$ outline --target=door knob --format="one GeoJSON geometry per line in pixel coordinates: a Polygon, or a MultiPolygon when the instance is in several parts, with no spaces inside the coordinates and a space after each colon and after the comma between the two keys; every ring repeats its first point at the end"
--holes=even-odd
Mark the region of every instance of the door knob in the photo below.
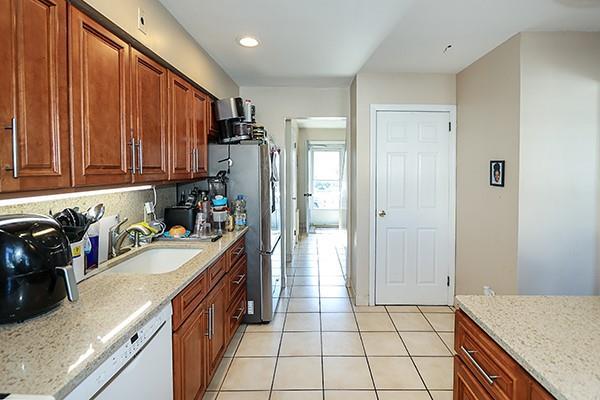
{"type": "Polygon", "coordinates": [[[380,217],[384,217],[386,214],[385,210],[380,210],[379,212],[378,210],[378,214],[380,217]]]}

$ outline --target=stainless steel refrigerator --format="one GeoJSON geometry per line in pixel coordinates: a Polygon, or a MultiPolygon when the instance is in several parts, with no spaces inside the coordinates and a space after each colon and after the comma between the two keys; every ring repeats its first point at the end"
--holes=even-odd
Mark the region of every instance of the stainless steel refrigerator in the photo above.
{"type": "Polygon", "coordinates": [[[239,144],[225,145],[210,144],[209,149],[209,173],[214,176],[219,170],[228,170],[228,163],[222,160],[232,159],[232,164],[229,169],[228,196],[232,202],[240,193],[247,198],[247,218],[249,230],[246,236],[246,248],[248,259],[248,312],[245,322],[256,323],[271,321],[281,295],[285,266],[282,255],[281,198],[281,159],[278,148],[269,143],[260,141],[244,141],[239,144]]]}

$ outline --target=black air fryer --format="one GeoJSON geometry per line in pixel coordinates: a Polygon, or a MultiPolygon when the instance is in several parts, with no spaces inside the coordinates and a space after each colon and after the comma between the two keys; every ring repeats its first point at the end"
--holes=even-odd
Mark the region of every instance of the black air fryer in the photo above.
{"type": "Polygon", "coordinates": [[[0,215],[0,323],[20,322],[48,311],[58,306],[67,295],[72,302],[78,299],[77,285],[72,267],[72,256],[69,242],[59,223],[49,217],[38,215],[0,215]]]}

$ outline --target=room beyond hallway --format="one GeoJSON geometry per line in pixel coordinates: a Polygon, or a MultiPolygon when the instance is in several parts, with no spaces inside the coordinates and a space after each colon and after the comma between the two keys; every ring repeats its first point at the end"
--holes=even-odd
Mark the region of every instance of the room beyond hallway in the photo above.
{"type": "Polygon", "coordinates": [[[315,233],[302,237],[296,249],[293,263],[288,265],[288,284],[271,324],[242,326],[235,336],[204,398],[222,400],[234,399],[259,400],[319,399],[323,400],[350,399],[450,400],[452,396],[452,367],[454,315],[450,307],[393,306],[359,307],[353,305],[346,287],[337,244],[346,236],[342,230],[318,229],[315,233]]]}

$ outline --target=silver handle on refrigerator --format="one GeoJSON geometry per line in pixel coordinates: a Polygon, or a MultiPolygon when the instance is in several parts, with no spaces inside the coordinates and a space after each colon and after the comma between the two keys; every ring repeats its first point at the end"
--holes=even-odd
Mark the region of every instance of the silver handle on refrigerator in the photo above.
{"type": "Polygon", "coordinates": [[[140,175],[144,174],[143,173],[143,146],[141,137],[138,141],[138,159],[139,167],[138,167],[140,175]]]}
{"type": "Polygon", "coordinates": [[[130,141],[131,151],[131,171],[132,175],[135,175],[136,171],[136,160],[135,162],[136,156],[136,143],[134,138],[132,137],[130,141]]]}
{"type": "Polygon", "coordinates": [[[19,165],[19,158],[18,139],[17,120],[15,116],[11,120],[11,126],[4,128],[7,130],[11,130],[12,140],[12,168],[6,167],[7,170],[12,170],[12,174],[13,178],[18,179],[19,170],[18,172],[19,165]]]}

